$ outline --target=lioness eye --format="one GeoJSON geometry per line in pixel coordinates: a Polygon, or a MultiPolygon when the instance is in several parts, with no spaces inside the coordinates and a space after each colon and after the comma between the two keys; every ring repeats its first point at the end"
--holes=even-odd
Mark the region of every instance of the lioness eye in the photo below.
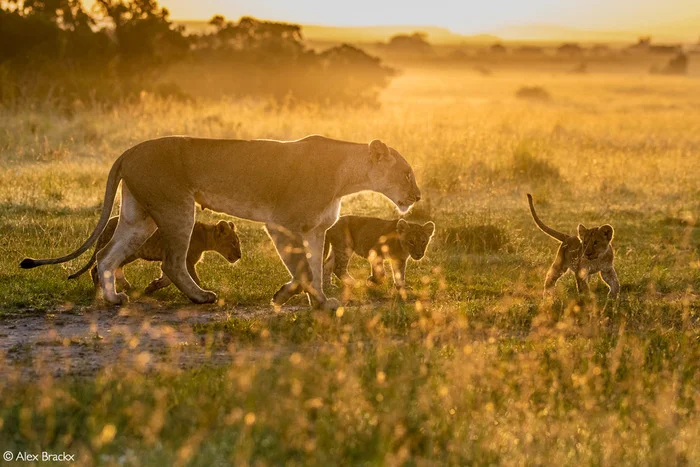
{"type": "Polygon", "coordinates": [[[411,180],[411,175],[412,174],[408,173],[406,175],[406,180],[410,182],[411,180]]]}

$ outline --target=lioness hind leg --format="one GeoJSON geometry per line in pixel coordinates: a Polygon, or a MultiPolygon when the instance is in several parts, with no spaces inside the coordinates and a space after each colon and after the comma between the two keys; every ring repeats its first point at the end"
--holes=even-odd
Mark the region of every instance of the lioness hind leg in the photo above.
{"type": "Polygon", "coordinates": [[[158,227],[163,244],[164,257],[162,264],[162,271],[192,302],[200,304],[216,302],[217,297],[214,292],[201,289],[190,275],[186,260],[191,236],[195,221],[193,199],[185,199],[168,206],[163,206],[157,211],[151,213],[158,227]]]}
{"type": "Polygon", "coordinates": [[[122,199],[120,217],[114,235],[104,248],[97,253],[97,277],[101,285],[104,298],[108,302],[114,304],[124,304],[128,302],[128,297],[123,293],[117,293],[115,287],[116,270],[122,265],[125,259],[134,254],[155,230],[156,226],[149,214],[130,192],[126,184],[122,184],[122,199]]]}
{"type": "Polygon", "coordinates": [[[311,276],[310,268],[306,257],[306,253],[301,236],[290,231],[283,227],[272,224],[267,224],[266,229],[281,259],[292,276],[291,280],[282,286],[274,295],[272,301],[273,305],[278,307],[284,304],[295,295],[300,294],[303,290],[301,280],[301,276],[311,276]]]}

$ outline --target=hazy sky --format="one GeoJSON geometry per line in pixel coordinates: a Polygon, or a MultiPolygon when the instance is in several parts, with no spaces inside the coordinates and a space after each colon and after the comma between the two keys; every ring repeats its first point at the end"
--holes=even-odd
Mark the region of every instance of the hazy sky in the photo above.
{"type": "Polygon", "coordinates": [[[207,19],[218,13],[235,20],[242,15],[301,23],[344,26],[379,25],[425,25],[444,26],[461,33],[473,33],[486,32],[505,26],[534,23],[545,23],[587,29],[658,31],[670,31],[676,25],[692,29],[696,25],[700,37],[700,0],[449,0],[344,0],[340,1],[320,0],[163,0],[159,2],[171,11],[171,17],[177,19],[207,19]]]}

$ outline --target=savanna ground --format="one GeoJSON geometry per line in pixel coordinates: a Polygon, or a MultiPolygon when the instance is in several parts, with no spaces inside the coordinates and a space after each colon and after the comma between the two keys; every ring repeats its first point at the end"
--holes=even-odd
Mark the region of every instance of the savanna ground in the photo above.
{"type": "MultiPolygon", "coordinates": [[[[66,114],[44,110],[0,111],[0,450],[72,452],[83,464],[401,464],[700,464],[700,232],[697,215],[700,210],[700,79],[642,75],[499,73],[487,77],[471,72],[407,71],[383,94],[381,108],[310,108],[251,101],[176,103],[144,98],[140,104],[66,114]],[[260,225],[237,220],[245,257],[233,266],[213,253],[198,266],[203,283],[221,297],[219,305],[194,307],[173,287],[148,298],[134,296],[126,309],[107,308],[96,298],[88,277],[64,280],[81,262],[26,271],[17,268],[22,256],[55,256],[78,247],[96,223],[108,168],[123,150],[144,139],[175,133],[209,137],[294,139],[313,133],[360,142],[379,138],[400,151],[414,166],[424,197],[408,218],[435,220],[438,229],[424,261],[408,264],[408,283],[414,288],[403,301],[387,288],[328,291],[348,304],[336,314],[309,311],[300,298],[276,313],[267,304],[287,274],[260,225]],[[543,220],[571,233],[578,224],[612,223],[622,294],[618,305],[605,304],[606,287],[596,278],[592,282],[596,298],[578,300],[572,275],[563,277],[553,304],[541,300],[543,278],[558,245],[535,228],[527,209],[525,193],[532,192],[543,220]],[[523,86],[542,86],[551,98],[518,99],[515,93],[523,86]]],[[[396,217],[388,200],[365,192],[343,201],[343,213],[396,217]]],[[[141,289],[159,272],[157,265],[135,263],[125,270],[133,285],[141,289]]],[[[360,279],[368,273],[366,262],[355,260],[352,273],[360,279]]]]}

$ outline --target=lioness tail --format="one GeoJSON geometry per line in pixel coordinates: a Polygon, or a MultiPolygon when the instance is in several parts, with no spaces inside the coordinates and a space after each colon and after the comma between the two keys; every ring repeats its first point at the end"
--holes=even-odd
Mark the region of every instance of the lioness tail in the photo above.
{"type": "Polygon", "coordinates": [[[110,170],[106,185],[104,202],[100,218],[96,227],[84,244],[70,254],[57,258],[38,259],[26,258],[21,261],[20,267],[24,269],[29,269],[48,264],[56,264],[69,261],[79,256],[95,243],[103,231],[109,220],[117,189],[122,178],[121,169],[123,154],[114,164],[110,170]]]}
{"type": "Polygon", "coordinates": [[[566,241],[570,236],[549,227],[542,222],[536,214],[531,194],[528,193],[527,196],[532,217],[537,225],[543,232],[556,239],[562,242],[566,241]]]}

